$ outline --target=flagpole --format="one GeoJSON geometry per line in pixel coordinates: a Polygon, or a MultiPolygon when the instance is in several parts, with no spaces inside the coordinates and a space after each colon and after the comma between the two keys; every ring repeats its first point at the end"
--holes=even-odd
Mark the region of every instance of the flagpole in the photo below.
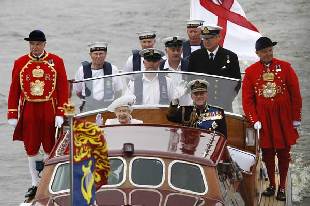
{"type": "Polygon", "coordinates": [[[69,127],[70,125],[70,151],[69,155],[70,165],[70,205],[73,206],[73,169],[73,158],[74,154],[73,147],[74,142],[73,127],[75,112],[75,108],[73,104],[72,104],[69,99],[69,103],[64,105],[65,115],[68,119],[69,127]]]}

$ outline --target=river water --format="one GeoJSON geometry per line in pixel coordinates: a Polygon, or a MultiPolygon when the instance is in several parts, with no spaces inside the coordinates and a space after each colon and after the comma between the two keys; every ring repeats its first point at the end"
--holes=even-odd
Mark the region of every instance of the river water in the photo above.
{"type": "MultiPolygon", "coordinates": [[[[87,44],[92,41],[105,40],[109,42],[107,60],[121,68],[129,55],[131,50],[139,46],[135,32],[152,29],[157,31],[160,39],[172,35],[180,35],[186,37],[185,28],[185,20],[189,18],[189,0],[180,0],[176,1],[158,0],[149,1],[139,0],[116,1],[112,0],[93,0],[89,1],[75,0],[56,0],[52,1],[46,0],[0,0],[1,11],[0,16],[0,109],[0,162],[1,166],[0,175],[0,205],[16,205],[22,201],[25,192],[31,183],[28,173],[28,165],[23,146],[20,142],[13,142],[11,136],[13,129],[6,124],[7,99],[11,75],[11,71],[14,59],[28,52],[28,44],[23,39],[34,29],[40,29],[44,31],[47,37],[47,50],[57,54],[64,59],[69,78],[72,78],[81,61],[88,59],[88,53],[87,44]]],[[[310,147],[310,96],[309,92],[310,86],[310,72],[308,68],[310,45],[308,40],[310,31],[309,22],[310,18],[310,4],[308,0],[263,0],[257,1],[239,0],[249,20],[256,25],[263,35],[267,35],[273,40],[279,42],[275,49],[276,56],[290,62],[299,76],[303,99],[303,120],[298,143],[293,149],[292,173],[293,181],[293,195],[294,205],[310,205],[310,155],[309,151],[310,147]]],[[[158,48],[164,48],[159,39],[158,44],[158,48]]]]}

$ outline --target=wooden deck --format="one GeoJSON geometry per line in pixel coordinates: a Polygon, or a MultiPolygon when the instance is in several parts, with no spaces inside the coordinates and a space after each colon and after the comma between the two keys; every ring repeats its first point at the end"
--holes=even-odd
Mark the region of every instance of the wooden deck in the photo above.
{"type": "MultiPolygon", "coordinates": [[[[276,190],[275,196],[269,197],[262,196],[260,206],[282,206],[289,205],[288,203],[287,205],[285,201],[280,201],[276,200],[276,196],[277,192],[276,190]]],[[[280,178],[279,173],[277,167],[276,169],[276,173],[275,177],[276,183],[276,187],[277,189],[280,182],[280,178]]],[[[266,181],[263,180],[262,190],[264,190],[269,186],[269,182],[268,180],[266,181]]],[[[277,157],[276,159],[276,166],[277,164],[277,157]]],[[[289,188],[289,185],[286,187],[289,188]]]]}

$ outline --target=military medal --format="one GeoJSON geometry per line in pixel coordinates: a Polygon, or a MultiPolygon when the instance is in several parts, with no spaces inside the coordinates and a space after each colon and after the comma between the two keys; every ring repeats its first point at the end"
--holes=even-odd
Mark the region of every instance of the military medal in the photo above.
{"type": "Polygon", "coordinates": [[[230,59],[228,54],[227,56],[227,60],[226,63],[229,64],[230,63],[230,59]]]}
{"type": "Polygon", "coordinates": [[[213,120],[212,126],[213,130],[217,128],[218,126],[218,124],[214,121],[213,120]]]}

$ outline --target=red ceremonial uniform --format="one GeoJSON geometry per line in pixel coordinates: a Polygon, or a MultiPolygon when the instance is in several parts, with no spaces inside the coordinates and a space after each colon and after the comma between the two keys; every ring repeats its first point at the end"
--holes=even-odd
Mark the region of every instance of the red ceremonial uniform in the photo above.
{"type": "Polygon", "coordinates": [[[262,127],[260,139],[260,146],[263,148],[273,148],[282,149],[294,144],[295,144],[299,134],[293,126],[293,121],[301,121],[301,114],[302,102],[297,75],[289,63],[275,58],[274,57],[269,67],[264,66],[260,61],[255,63],[246,69],[242,87],[242,101],[245,114],[249,121],[253,124],[257,121],[262,122],[262,127]]]}
{"type": "Polygon", "coordinates": [[[68,86],[66,73],[63,61],[61,58],[56,55],[50,53],[44,52],[44,56],[39,59],[34,58],[29,54],[21,57],[15,61],[12,73],[12,79],[8,101],[8,119],[19,119],[13,135],[13,140],[17,140],[24,141],[24,145],[27,153],[30,156],[37,154],[41,144],[42,143],[44,151],[48,154],[52,149],[55,142],[55,116],[64,116],[63,106],[68,100],[68,86]]]}

